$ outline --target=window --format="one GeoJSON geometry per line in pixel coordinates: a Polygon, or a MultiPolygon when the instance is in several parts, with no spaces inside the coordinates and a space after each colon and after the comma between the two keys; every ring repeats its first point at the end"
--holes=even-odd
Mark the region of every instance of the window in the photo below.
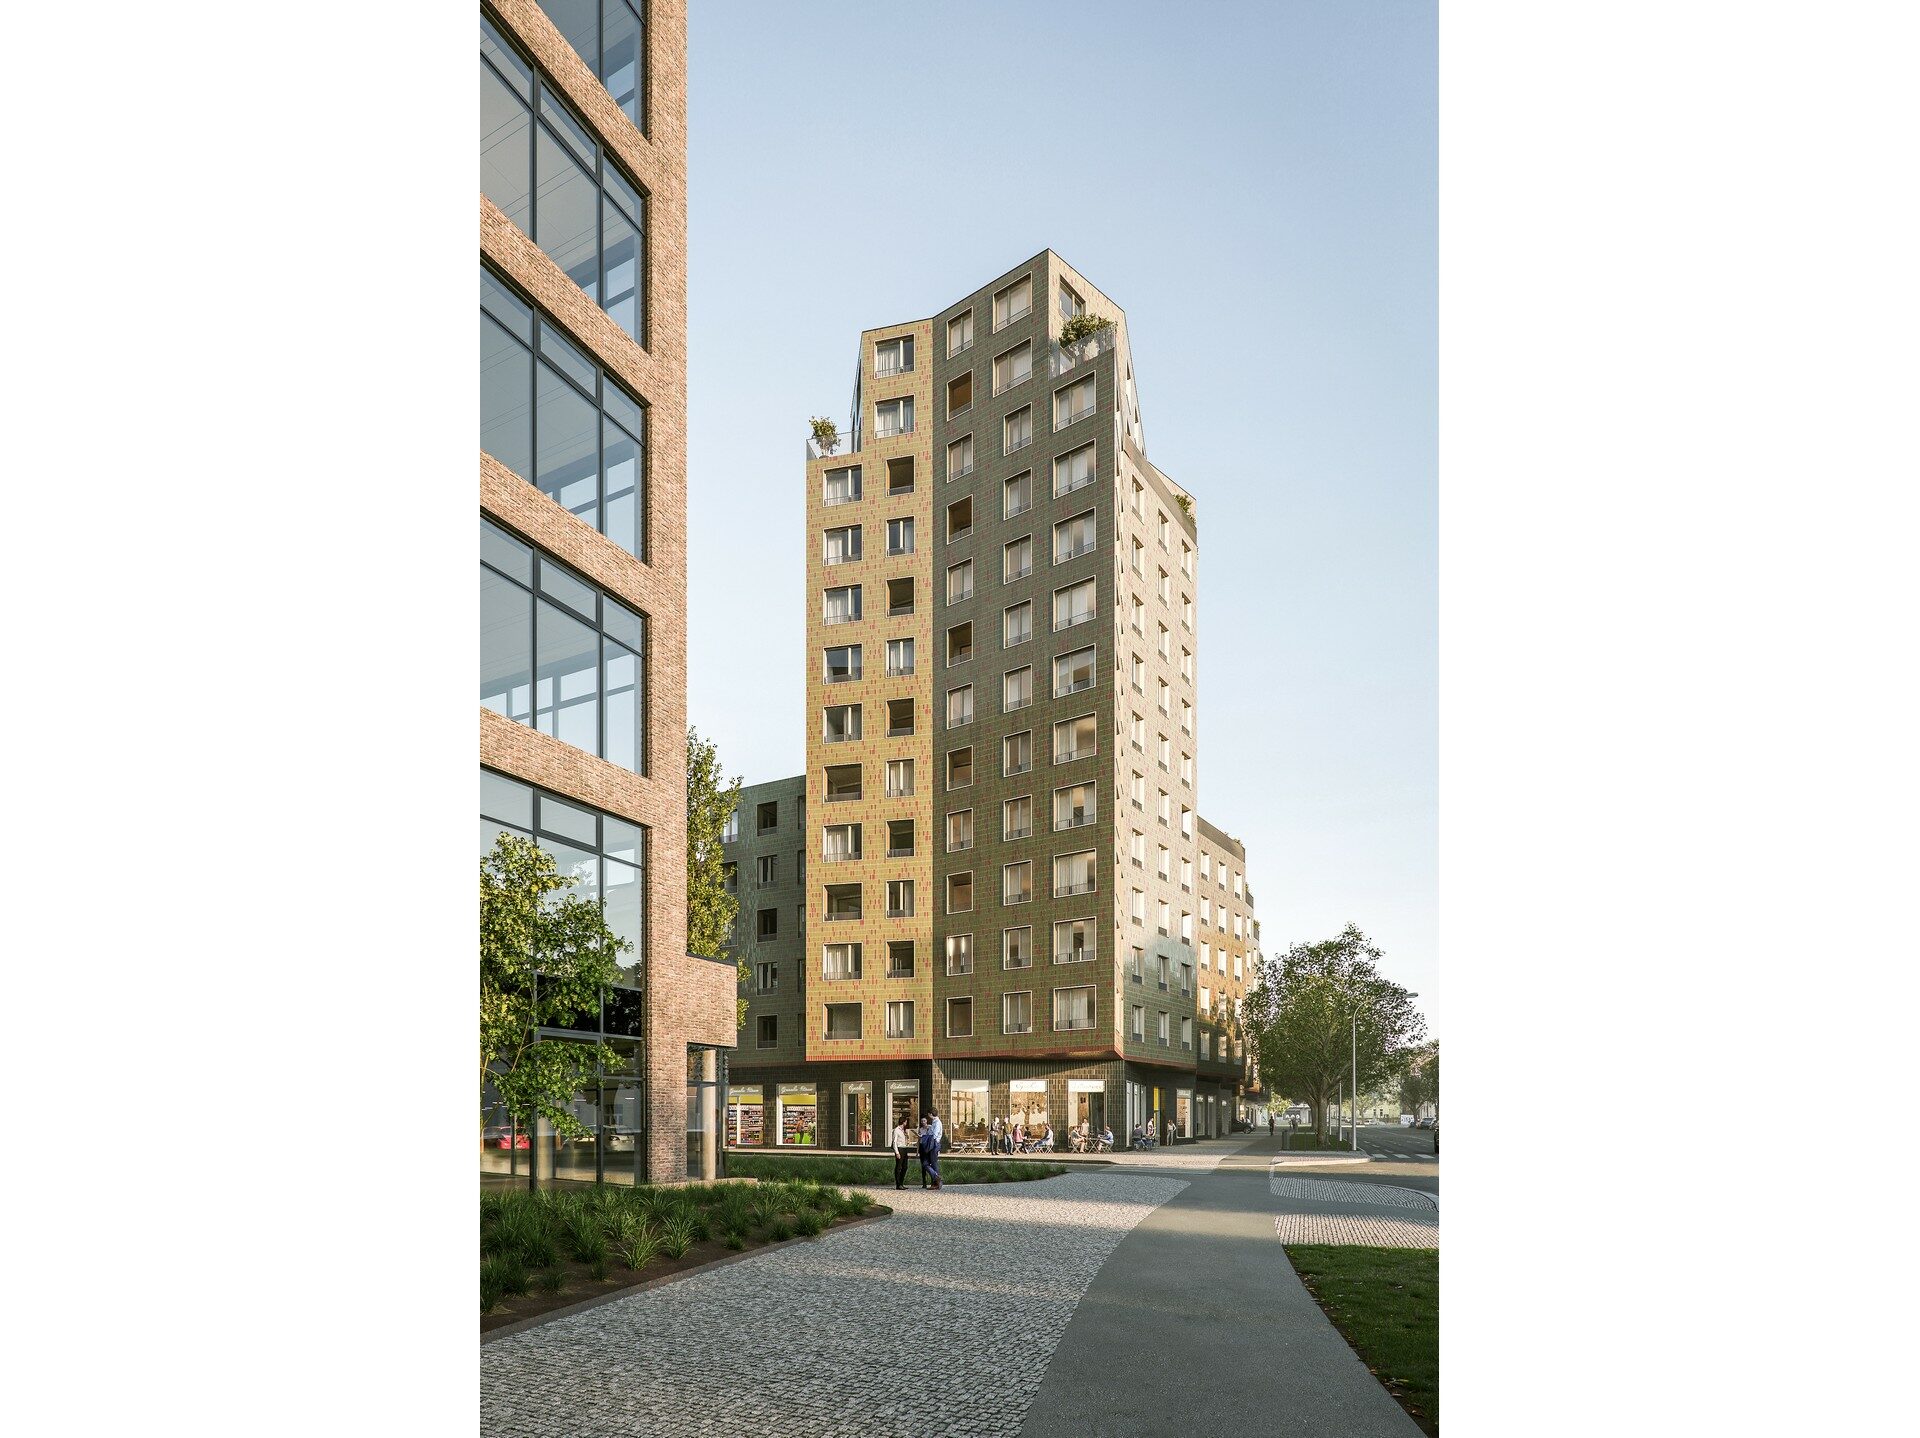
{"type": "Polygon", "coordinates": [[[907,797],[915,793],[915,762],[911,757],[887,760],[885,771],[885,793],[887,797],[907,797]]]}
{"type": "Polygon", "coordinates": [[[1132,862],[1137,866],[1144,868],[1145,860],[1145,847],[1146,843],[1144,834],[1134,830],[1130,835],[1129,842],[1129,852],[1132,862]]]}
{"type": "Polygon", "coordinates": [[[973,561],[969,559],[947,567],[946,576],[946,586],[947,604],[954,605],[972,598],[974,592],[973,573],[973,561]]]}
{"type": "Polygon", "coordinates": [[[883,376],[911,372],[914,368],[914,341],[911,335],[878,341],[875,347],[875,372],[877,376],[883,376]]]}
{"type": "Polygon", "coordinates": [[[1055,698],[1091,688],[1095,682],[1095,649],[1090,646],[1055,658],[1053,665],[1053,691],[1055,698]]]}
{"type": "Polygon", "coordinates": [[[1143,601],[1137,596],[1133,596],[1130,600],[1130,613],[1131,625],[1135,632],[1144,636],[1145,630],[1144,626],[1145,606],[1143,601]]]}
{"type": "Polygon", "coordinates": [[[1192,546],[1183,540],[1181,544],[1181,570],[1184,575],[1191,578],[1193,574],[1193,562],[1194,552],[1192,546]]]}
{"type": "Polygon", "coordinates": [[[861,766],[857,764],[829,765],[825,771],[824,799],[827,804],[859,800],[862,796],[863,787],[861,766]]]}
{"type": "Polygon", "coordinates": [[[1145,729],[1145,719],[1138,714],[1131,716],[1129,723],[1129,730],[1132,742],[1135,747],[1144,751],[1145,729]]]}
{"type": "Polygon", "coordinates": [[[1130,1030],[1131,1036],[1138,1041],[1144,1041],[1145,1027],[1145,1011],[1143,1006],[1135,1005],[1131,1008],[1130,1030]]]}
{"type": "Polygon", "coordinates": [[[915,471],[914,456],[906,455],[887,459],[888,495],[893,496],[904,495],[912,492],[915,486],[915,471]]]}
{"type": "Polygon", "coordinates": [[[829,1004],[825,1006],[824,1038],[829,1041],[858,1040],[861,1036],[861,1005],[857,1003],[829,1004]]]}
{"type": "Polygon", "coordinates": [[[756,834],[763,834],[774,831],[778,826],[779,820],[778,815],[779,809],[778,800],[759,803],[756,809],[756,834]]]}
{"type": "Polygon", "coordinates": [[[1031,444],[1033,436],[1032,419],[1032,408],[1029,404],[1007,416],[1003,424],[1003,454],[1011,454],[1031,444]]]}
{"type": "Polygon", "coordinates": [[[1190,683],[1193,681],[1194,675],[1193,654],[1187,649],[1182,646],[1180,660],[1180,672],[1183,678],[1190,683]]]}
{"type": "Polygon", "coordinates": [[[1033,567],[1033,551],[1032,538],[1029,534],[1007,544],[1003,550],[1003,582],[1009,583],[1030,575],[1033,567]]]}
{"type": "Polygon", "coordinates": [[[973,877],[971,871],[948,874],[946,886],[946,913],[952,914],[973,912],[973,877]]]}
{"type": "Polygon", "coordinates": [[[1003,713],[1011,713],[1031,705],[1034,697],[1033,670],[1030,665],[1007,673],[1003,677],[1003,713]]]}
{"type": "Polygon", "coordinates": [[[1191,787],[1194,779],[1194,763],[1193,756],[1183,752],[1180,758],[1179,772],[1182,783],[1191,787]]]}
{"type": "Polygon", "coordinates": [[[974,718],[972,685],[966,685],[948,691],[946,697],[946,727],[950,729],[971,724],[974,718]]]}
{"type": "Polygon", "coordinates": [[[909,554],[914,551],[914,521],[912,517],[890,519],[887,523],[887,552],[889,556],[909,554]]]}
{"type": "Polygon", "coordinates": [[[1144,952],[1139,946],[1133,946],[1130,951],[1130,975],[1135,982],[1144,982],[1144,952]]]}
{"type": "Polygon", "coordinates": [[[973,848],[974,836],[973,813],[970,809],[949,812],[946,819],[946,852],[964,851],[973,848]]]}
{"type": "Polygon", "coordinates": [[[1158,904],[1158,916],[1157,931],[1164,936],[1170,936],[1172,930],[1171,907],[1167,901],[1162,900],[1158,904]]]}
{"type": "Polygon", "coordinates": [[[1062,316],[1068,319],[1085,312],[1085,301],[1063,280],[1059,285],[1058,302],[1059,310],[1062,316]]]}
{"type": "MultiPolygon", "coordinates": [[[[1053,428],[1059,430],[1090,416],[1094,413],[1096,401],[1094,376],[1090,375],[1054,392],[1053,428]]],[[[1088,446],[1089,458],[1091,463],[1091,446],[1088,446]]]]}
{"type": "Polygon", "coordinates": [[[1095,919],[1090,917],[1058,921],[1053,926],[1053,961],[1057,964],[1090,961],[1096,957],[1095,919]]]}
{"type": "MultiPolygon", "coordinates": [[[[888,821],[888,838],[887,857],[892,858],[913,856],[916,846],[915,820],[910,819],[888,821]]],[[[909,773],[909,785],[912,778],[909,773]]]]}
{"type": "Polygon", "coordinates": [[[1130,796],[1135,806],[1144,810],[1145,783],[1144,776],[1138,773],[1132,773],[1130,780],[1130,796]]]}
{"type": "Polygon", "coordinates": [[[949,997],[946,1004],[947,1022],[946,1032],[948,1037],[972,1037],[972,1010],[973,1000],[969,997],[949,997]]]}
{"type": "Polygon", "coordinates": [[[915,889],[913,880],[890,880],[886,886],[886,913],[888,917],[911,917],[915,911],[915,889]]]}
{"type": "Polygon", "coordinates": [[[950,357],[971,348],[973,342],[973,316],[971,310],[949,320],[947,327],[947,353],[950,357]]]}
{"type": "Polygon", "coordinates": [[[1003,616],[1003,649],[1013,647],[1030,641],[1033,636],[1033,607],[1031,601],[1025,601],[1005,609],[1003,616]]]}
{"type": "Polygon", "coordinates": [[[887,612],[890,617],[912,615],[915,611],[915,596],[914,579],[908,576],[887,579],[887,612]]]}
{"type": "Polygon", "coordinates": [[[826,885],[824,919],[828,922],[843,922],[859,920],[863,914],[863,895],[861,885],[855,884],[826,885]]]}
{"type": "Polygon", "coordinates": [[[739,835],[739,811],[736,807],[729,815],[723,827],[722,842],[728,844],[737,842],[739,835]]]}
{"type": "Polygon", "coordinates": [[[1090,578],[1054,592],[1053,600],[1053,628],[1055,632],[1089,621],[1095,616],[1095,581],[1090,578]]]}
{"type": "Polygon", "coordinates": [[[1056,898],[1093,892],[1096,886],[1095,851],[1090,850],[1055,856],[1053,860],[1053,893],[1056,898]]]}
{"type": "Polygon", "coordinates": [[[633,945],[622,966],[637,972],[646,957],[645,911],[641,898],[645,885],[646,829],[487,770],[481,770],[480,833],[481,853],[489,852],[503,830],[531,839],[552,858],[570,887],[561,893],[599,902],[609,929],[633,945]]]}
{"type": "Polygon", "coordinates": [[[1087,1030],[1094,1028],[1096,1007],[1096,986],[1087,985],[1068,988],[1056,988],[1053,992],[1053,1027],[1056,1031],[1087,1030]]]}
{"type": "Polygon", "coordinates": [[[1162,1011],[1157,1014],[1157,1037],[1160,1044],[1164,1046],[1170,1043],[1170,1017],[1167,1012],[1162,1011]]]}
{"type": "Polygon", "coordinates": [[[480,447],[565,508],[640,559],[645,559],[644,408],[537,313],[482,267],[480,447]]]}
{"type": "Polygon", "coordinates": [[[1058,498],[1092,484],[1096,477],[1095,445],[1090,443],[1054,460],[1053,472],[1053,496],[1058,498]]]}
{"type": "Polygon", "coordinates": [[[1170,632],[1164,624],[1157,624],[1159,654],[1162,659],[1170,658],[1170,632]]]}
{"type": "Polygon", "coordinates": [[[1033,830],[1032,801],[1030,796],[1020,796],[1003,802],[1003,841],[1031,836],[1033,830]]]}
{"type": "MultiPolygon", "coordinates": [[[[911,698],[887,700],[887,737],[912,736],[915,732],[915,713],[914,702],[911,698]]],[[[906,657],[911,661],[911,649],[906,657]]]]}
{"type": "Polygon", "coordinates": [[[946,476],[949,481],[971,474],[974,467],[973,438],[970,434],[950,443],[947,449],[947,459],[946,476]]]}
{"type": "Polygon", "coordinates": [[[828,588],[824,593],[824,621],[828,626],[858,621],[862,616],[861,585],[853,585],[828,588]]]}
{"type": "Polygon", "coordinates": [[[862,557],[862,529],[856,525],[825,530],[824,536],[824,564],[828,566],[859,561],[862,557]]]}
{"type": "Polygon", "coordinates": [[[1165,680],[1159,680],[1158,685],[1158,706],[1162,713],[1170,714],[1170,700],[1171,692],[1170,687],[1165,680]]]}
{"type": "Polygon", "coordinates": [[[1170,579],[1165,570],[1161,568],[1158,572],[1158,582],[1157,586],[1159,597],[1162,603],[1171,605],[1171,597],[1170,579]]]}
{"type": "Polygon", "coordinates": [[[1144,893],[1136,888],[1130,891],[1129,904],[1129,912],[1132,922],[1138,925],[1144,925],[1146,914],[1146,898],[1144,893]]]}
{"type": "Polygon", "coordinates": [[[1018,861],[1003,866],[1003,891],[1002,904],[1013,905],[1031,902],[1033,897],[1033,865],[1031,861],[1018,861]]]}
{"type": "Polygon", "coordinates": [[[1033,508],[1033,469],[1017,474],[1000,487],[1000,518],[1016,518],[1033,508]]]}
{"type": "Polygon", "coordinates": [[[858,861],[863,855],[861,839],[863,826],[857,824],[828,825],[823,828],[823,861],[829,863],[858,861]]]}
{"type": "Polygon", "coordinates": [[[617,105],[640,130],[646,131],[644,83],[644,44],[641,0],[576,0],[573,4],[557,5],[549,14],[565,38],[601,81],[617,105]]]}
{"type": "Polygon", "coordinates": [[[1097,817],[1097,786],[1089,781],[1056,789],[1053,796],[1054,810],[1053,825],[1055,832],[1093,824],[1097,817]]]}
{"type": "Polygon", "coordinates": [[[1031,730],[1004,736],[1002,741],[1003,751],[1003,777],[1019,775],[1030,771],[1033,767],[1033,748],[1031,730]]]}
{"type": "Polygon", "coordinates": [[[878,402],[875,406],[877,438],[886,438],[913,432],[914,428],[914,401],[912,395],[878,402]]]}
{"type": "Polygon", "coordinates": [[[1157,863],[1156,870],[1159,878],[1166,880],[1170,878],[1170,851],[1164,844],[1157,847],[1157,863]]]}
{"type": "Polygon", "coordinates": [[[764,855],[757,858],[756,865],[757,869],[756,876],[757,883],[762,886],[772,885],[777,879],[777,855],[764,855]]]}
{"type": "MultiPolygon", "coordinates": [[[[947,415],[949,419],[961,416],[971,408],[973,401],[973,378],[971,370],[950,379],[946,391],[947,415]]],[[[950,457],[949,478],[955,477],[950,457]]]]}
{"type": "Polygon", "coordinates": [[[862,945],[858,943],[826,944],[823,949],[823,979],[832,981],[855,980],[861,978],[862,964],[862,945]]]}
{"type": "Polygon", "coordinates": [[[1193,1046],[1193,1020],[1189,1017],[1183,1017],[1180,1022],[1181,1046],[1182,1050],[1191,1050],[1193,1046]]]}
{"type": "Polygon", "coordinates": [[[1031,967],[1033,954],[1032,941],[1032,930],[1030,926],[1021,926],[1003,930],[1003,969],[1021,969],[1031,967]]]}
{"type": "Polygon", "coordinates": [[[971,621],[952,626],[947,631],[947,666],[952,667],[971,660],[973,651],[973,638],[971,621]]]}
{"type": "Polygon", "coordinates": [[[997,331],[1031,313],[1032,307],[1032,282],[1030,276],[1026,276],[996,292],[992,299],[993,329],[997,331]]]}
{"type": "Polygon", "coordinates": [[[824,710],[824,742],[831,743],[858,741],[861,737],[861,705],[850,705],[830,706],[824,710]]]}
{"type": "Polygon", "coordinates": [[[645,714],[646,617],[579,578],[504,530],[482,519],[480,578],[481,645],[480,706],[636,773],[646,773],[645,714]]]}
{"type": "Polygon", "coordinates": [[[915,970],[915,946],[912,940],[888,942],[888,961],[887,978],[892,979],[913,977],[915,970]]]}
{"type": "Polygon", "coordinates": [[[948,935],[946,942],[946,973],[950,976],[970,975],[973,970],[973,939],[971,934],[948,935]]]}
{"type": "Polygon", "coordinates": [[[973,522],[973,509],[971,497],[966,497],[949,504],[946,509],[946,541],[952,543],[971,533],[973,522]]]}
{"type": "Polygon", "coordinates": [[[1056,722],[1053,728],[1053,763],[1069,762],[1095,754],[1098,748],[1098,726],[1096,716],[1091,713],[1056,722]]]}
{"type": "Polygon", "coordinates": [[[831,647],[825,650],[824,683],[831,684],[854,681],[861,677],[861,645],[831,647]]]}
{"type": "Polygon", "coordinates": [[[1144,549],[1138,539],[1130,539],[1131,559],[1132,568],[1136,574],[1143,578],[1145,577],[1144,558],[1144,549]]]}
{"type": "Polygon", "coordinates": [[[1158,541],[1161,548],[1165,549],[1169,548],[1169,522],[1168,517],[1164,511],[1158,514],[1158,541]]]}
{"type": "Polygon", "coordinates": [[[856,466],[825,470],[823,481],[823,502],[825,507],[834,507],[858,501],[862,496],[861,468],[856,466]]]}
{"type": "Polygon", "coordinates": [[[1191,597],[1183,594],[1181,598],[1182,622],[1184,627],[1191,631],[1194,627],[1194,607],[1191,597]]]}
{"type": "Polygon", "coordinates": [[[973,779],[972,746],[965,746],[949,751],[947,758],[947,790],[952,790],[972,785],[973,779]]]}
{"type": "Polygon", "coordinates": [[[911,637],[886,641],[886,672],[889,677],[907,676],[915,673],[915,654],[914,641],[911,637]]]}
{"type": "Polygon", "coordinates": [[[640,286],[645,267],[646,202],[641,190],[578,122],[557,92],[483,18],[481,22],[481,190],[630,337],[645,344],[645,305],[640,286]]]}
{"type": "Polygon", "coordinates": [[[1032,347],[1030,341],[1022,343],[996,357],[992,364],[992,394],[997,395],[1030,379],[1032,372],[1032,347]]]}
{"type": "Polygon", "coordinates": [[[1097,534],[1095,512],[1088,510],[1056,524],[1054,530],[1054,562],[1059,565],[1091,552],[1095,548],[1097,534]]]}
{"type": "Polygon", "coordinates": [[[1032,1032],[1032,995],[1030,991],[1008,992],[1002,995],[1003,1011],[1003,1034],[1023,1034],[1032,1032]]]}
{"type": "MultiPolygon", "coordinates": [[[[1183,889],[1191,890],[1193,866],[1190,859],[1182,858],[1180,862],[1180,882],[1183,889]]],[[[1202,900],[1203,919],[1206,905],[1206,900],[1202,900]]]]}
{"type": "Polygon", "coordinates": [[[757,1018],[756,1047],[762,1049],[777,1047],[777,1015],[762,1015],[757,1018]]]}

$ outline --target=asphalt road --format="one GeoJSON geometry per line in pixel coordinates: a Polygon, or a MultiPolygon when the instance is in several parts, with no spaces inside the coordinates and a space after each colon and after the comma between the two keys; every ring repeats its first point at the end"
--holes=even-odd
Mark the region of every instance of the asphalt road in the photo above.
{"type": "Polygon", "coordinates": [[[1434,1137],[1432,1131],[1408,1129],[1394,1125],[1363,1125],[1360,1129],[1360,1149],[1373,1160],[1365,1165],[1289,1165],[1288,1172],[1318,1173],[1350,1181],[1387,1183],[1437,1195],[1439,1191],[1439,1160],[1433,1153],[1434,1137]]]}

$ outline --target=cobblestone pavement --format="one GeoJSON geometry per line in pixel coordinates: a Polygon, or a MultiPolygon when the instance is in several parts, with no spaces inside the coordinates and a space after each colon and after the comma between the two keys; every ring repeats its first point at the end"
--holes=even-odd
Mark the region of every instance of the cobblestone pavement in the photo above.
{"type": "Polygon", "coordinates": [[[1437,1212],[1437,1201],[1431,1196],[1414,1190],[1381,1184],[1363,1184],[1327,1179],[1283,1176],[1276,1172],[1270,1176],[1270,1189],[1274,1197],[1298,1202],[1403,1207],[1430,1213],[1437,1212]]]}
{"type": "Polygon", "coordinates": [[[1437,1249],[1440,1245],[1437,1220],[1424,1222],[1408,1219],[1341,1214],[1305,1214],[1283,1213],[1274,1218],[1275,1234],[1286,1244],[1334,1244],[1437,1249]]]}
{"type": "Polygon", "coordinates": [[[762,1435],[766,1438],[1014,1437],[1075,1307],[1109,1253],[1151,1210],[1189,1186],[1174,1175],[1115,1168],[1023,1184],[971,1185],[935,1192],[875,1190],[897,1212],[883,1221],[787,1246],[489,1343],[482,1348],[482,1432],[491,1435],[762,1435]],[[1021,1380],[1007,1382],[1011,1362],[1021,1380]]]}
{"type": "Polygon", "coordinates": [[[1224,1159],[1245,1149],[1254,1141],[1255,1136],[1248,1134],[1229,1139],[1203,1140],[1196,1144],[1138,1151],[1124,1150],[1113,1155],[1113,1166],[1118,1169],[1210,1172],[1224,1159]]]}

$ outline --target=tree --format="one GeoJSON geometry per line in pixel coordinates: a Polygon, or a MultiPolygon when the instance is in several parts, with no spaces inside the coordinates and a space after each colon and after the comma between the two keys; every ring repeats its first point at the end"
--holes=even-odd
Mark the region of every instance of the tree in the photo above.
{"type": "Polygon", "coordinates": [[[1437,1041],[1412,1051],[1399,1090],[1403,1111],[1418,1115],[1421,1106],[1438,1104],[1438,1046],[1437,1041]]]}
{"type": "MultiPolygon", "coordinates": [[[[687,737],[687,945],[689,953],[718,958],[726,943],[739,910],[738,900],[727,891],[722,836],[738,804],[741,785],[737,777],[730,780],[722,772],[715,745],[690,728],[687,737]]],[[[740,999],[737,1022],[744,1022],[745,1001],[740,999]]],[[[740,978],[744,985],[748,975],[741,959],[740,978]]]]}
{"type": "Polygon", "coordinates": [[[1352,1083],[1352,1063],[1357,1025],[1358,1083],[1361,1093],[1388,1085],[1403,1069],[1407,1050],[1425,1035],[1425,1023],[1412,1003],[1416,995],[1378,974],[1379,949],[1351,923],[1335,939],[1295,945],[1284,954],[1263,961],[1258,978],[1244,1005],[1246,1026],[1258,1052],[1263,1080],[1272,1091],[1288,1093],[1309,1104],[1323,1127],[1336,1087],[1352,1083]]]}
{"type": "Polygon", "coordinates": [[[619,1055],[602,1044],[539,1037],[542,1027],[578,1027],[577,1014],[598,1012],[602,989],[621,979],[620,955],[633,945],[608,929],[600,902],[573,894],[553,897],[572,885],[560,875],[552,856],[524,837],[502,832],[480,866],[480,1068],[482,1129],[504,1107],[524,1128],[543,1118],[565,1137],[586,1133],[570,1107],[575,1094],[603,1072],[618,1071],[619,1055]],[[489,1081],[498,1097],[491,1105],[485,1097],[489,1081]]]}

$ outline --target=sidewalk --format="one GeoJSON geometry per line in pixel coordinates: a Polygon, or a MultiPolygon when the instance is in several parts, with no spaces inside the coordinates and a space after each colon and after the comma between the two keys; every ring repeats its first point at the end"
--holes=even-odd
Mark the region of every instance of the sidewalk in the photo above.
{"type": "Polygon", "coordinates": [[[1047,1370],[1021,1432],[1022,1438],[1121,1438],[1125,1435],[1190,1435],[1198,1429],[1248,1432],[1287,1438],[1421,1438],[1419,1429],[1354,1354],[1295,1275],[1275,1231],[1276,1199],[1268,1184],[1278,1141],[1262,1135],[1149,1215],[1114,1248],[1078,1305],[1047,1370]],[[1254,1372],[1286,1376],[1282,1385],[1249,1381],[1254,1372]]]}

